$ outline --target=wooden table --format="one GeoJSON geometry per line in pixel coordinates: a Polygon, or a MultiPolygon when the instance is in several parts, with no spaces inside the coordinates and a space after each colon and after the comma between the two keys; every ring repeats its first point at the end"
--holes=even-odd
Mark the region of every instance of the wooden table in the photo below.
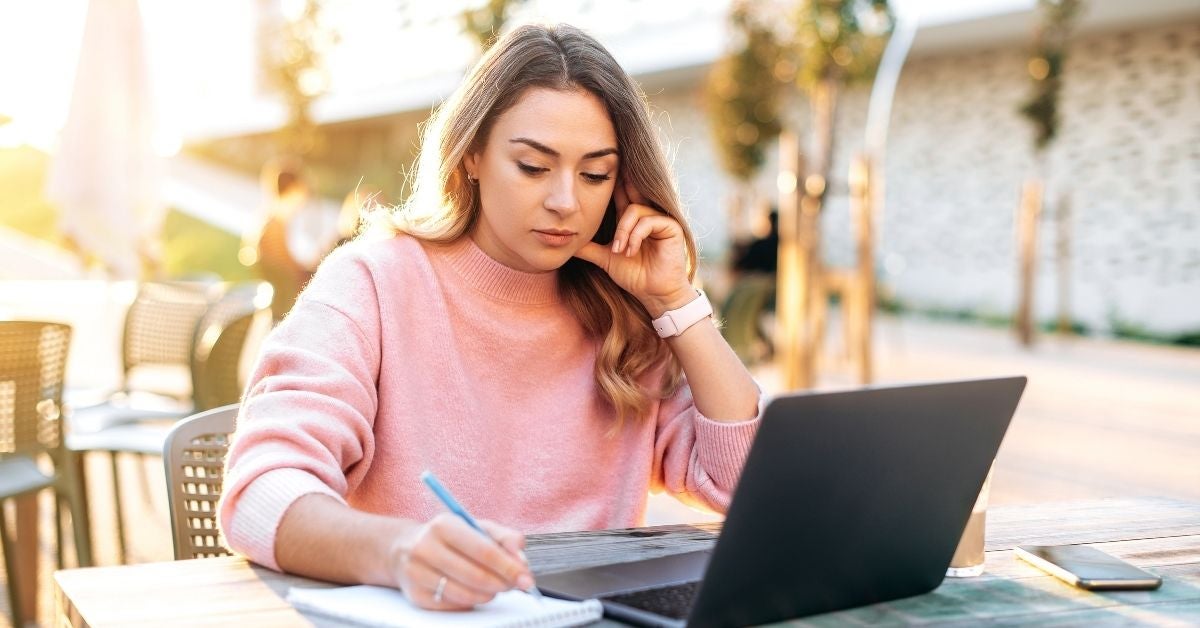
{"type": "MultiPolygon", "coordinates": [[[[903,600],[798,620],[793,625],[895,625],[922,623],[975,625],[984,621],[1005,624],[1136,625],[1200,625],[1200,504],[1162,499],[1136,498],[996,507],[989,512],[987,535],[987,567],[983,577],[947,580],[932,593],[903,600]],[[1164,583],[1158,591],[1092,593],[1075,589],[1014,558],[1014,545],[1029,544],[1090,544],[1162,576],[1164,583]]],[[[90,626],[223,624],[256,626],[329,624],[291,609],[283,598],[290,585],[322,586],[311,580],[278,574],[235,557],[57,571],[57,624],[90,626]]],[[[712,543],[720,524],[695,525],[530,536],[528,554],[536,574],[610,562],[614,559],[650,557],[704,548],[712,543]]]]}

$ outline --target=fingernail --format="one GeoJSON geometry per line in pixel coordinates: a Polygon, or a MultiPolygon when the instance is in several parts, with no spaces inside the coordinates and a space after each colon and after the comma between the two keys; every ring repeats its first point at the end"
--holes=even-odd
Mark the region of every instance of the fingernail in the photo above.
{"type": "Polygon", "coordinates": [[[613,243],[612,249],[613,253],[619,253],[621,248],[622,243],[620,239],[615,239],[613,243]]]}
{"type": "Polygon", "coordinates": [[[525,563],[528,564],[528,559],[524,551],[519,549],[518,548],[517,553],[518,557],[525,563]]]}
{"type": "Polygon", "coordinates": [[[523,590],[531,589],[534,585],[532,577],[527,574],[522,574],[517,581],[518,587],[523,590]]]}

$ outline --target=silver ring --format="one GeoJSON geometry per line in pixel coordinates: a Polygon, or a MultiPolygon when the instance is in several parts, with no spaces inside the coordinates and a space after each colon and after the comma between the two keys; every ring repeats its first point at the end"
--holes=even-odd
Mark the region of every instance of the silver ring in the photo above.
{"type": "Polygon", "coordinates": [[[442,576],[439,580],[435,589],[433,597],[433,601],[438,604],[442,603],[444,590],[448,580],[446,576],[442,576]]]}

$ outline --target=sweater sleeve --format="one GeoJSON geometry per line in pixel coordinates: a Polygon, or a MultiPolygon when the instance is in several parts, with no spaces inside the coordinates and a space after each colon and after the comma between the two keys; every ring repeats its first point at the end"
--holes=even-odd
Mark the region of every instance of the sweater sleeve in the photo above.
{"type": "Polygon", "coordinates": [[[763,409],[763,395],[760,391],[756,416],[749,420],[730,422],[713,420],[701,414],[695,406],[690,389],[685,380],[673,395],[661,401],[658,409],[655,442],[655,463],[652,490],[669,492],[685,503],[703,506],[721,513],[726,511],[760,422],[763,409]]]}
{"type": "Polygon", "coordinates": [[[274,329],[264,342],[241,407],[226,465],[224,488],[218,510],[219,522],[229,547],[257,563],[279,570],[275,557],[275,535],[284,513],[299,497],[312,493],[326,494],[345,503],[345,496],[361,481],[371,463],[374,447],[373,426],[378,400],[376,383],[381,359],[378,297],[369,269],[361,258],[338,251],[325,261],[288,316],[274,329]]]}

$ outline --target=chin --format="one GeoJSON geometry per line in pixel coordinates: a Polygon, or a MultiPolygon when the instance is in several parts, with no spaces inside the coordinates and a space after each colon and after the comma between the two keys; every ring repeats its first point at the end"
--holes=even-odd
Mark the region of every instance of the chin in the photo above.
{"type": "Polygon", "coordinates": [[[559,269],[569,261],[574,254],[574,250],[552,249],[538,251],[524,257],[524,260],[532,272],[551,272],[559,269]]]}

